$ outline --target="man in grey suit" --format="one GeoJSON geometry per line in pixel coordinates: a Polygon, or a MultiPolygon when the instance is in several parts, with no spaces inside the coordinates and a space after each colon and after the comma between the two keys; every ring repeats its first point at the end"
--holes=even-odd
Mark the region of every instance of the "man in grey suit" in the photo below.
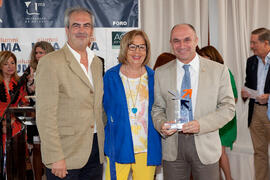
{"type": "Polygon", "coordinates": [[[102,99],[103,95],[102,64],[98,57],[89,49],[88,44],[93,35],[94,18],[92,14],[89,10],[81,8],[73,8],[67,10],[65,16],[65,28],[68,40],[62,49],[54,52],[43,57],[40,61],[37,68],[36,85],[36,94],[37,110],[36,114],[38,130],[40,134],[41,142],[42,161],[46,166],[46,174],[48,180],[60,179],[60,178],[76,180],[102,179],[103,170],[102,165],[104,158],[103,146],[104,140],[104,125],[102,119],[102,99]]]}
{"type": "Polygon", "coordinates": [[[199,56],[195,50],[198,42],[198,38],[193,26],[189,24],[177,24],[171,31],[170,44],[177,59],[166,64],[157,69],[155,75],[155,99],[152,111],[153,120],[155,127],[163,137],[162,142],[164,178],[168,180],[175,179],[186,180],[190,178],[191,171],[194,179],[207,180],[215,180],[219,179],[219,174],[218,161],[221,155],[221,144],[218,130],[234,117],[235,109],[235,104],[228,71],[227,67],[199,56]],[[177,119],[184,118],[182,112],[186,105],[190,115],[187,117],[188,122],[184,123],[181,129],[171,128],[177,119]],[[183,82],[187,71],[183,69],[187,66],[190,68],[188,73],[190,88],[183,89],[183,82]],[[185,101],[186,96],[190,96],[189,100],[185,101]]]}

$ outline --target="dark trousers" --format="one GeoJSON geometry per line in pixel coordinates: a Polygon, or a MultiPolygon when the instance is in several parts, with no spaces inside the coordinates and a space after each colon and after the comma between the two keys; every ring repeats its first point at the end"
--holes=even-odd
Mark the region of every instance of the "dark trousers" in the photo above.
{"type": "Polygon", "coordinates": [[[192,173],[193,179],[198,180],[219,180],[219,166],[218,162],[211,164],[206,165],[202,164],[198,156],[195,144],[194,136],[192,135],[187,135],[180,133],[179,132],[178,139],[178,156],[176,160],[177,161],[169,161],[163,160],[163,172],[164,180],[190,180],[191,171],[192,173]]]}
{"type": "Polygon", "coordinates": [[[80,169],[78,169],[68,170],[68,173],[66,177],[62,179],[58,177],[57,177],[51,173],[51,169],[46,168],[46,170],[47,180],[102,180],[103,170],[103,166],[104,165],[100,164],[99,155],[99,153],[97,137],[96,133],[95,133],[93,141],[92,149],[91,154],[88,161],[86,165],[80,169]]]}

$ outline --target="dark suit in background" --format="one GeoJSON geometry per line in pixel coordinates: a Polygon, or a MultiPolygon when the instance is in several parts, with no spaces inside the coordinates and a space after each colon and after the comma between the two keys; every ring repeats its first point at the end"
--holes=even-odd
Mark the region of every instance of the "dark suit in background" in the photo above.
{"type": "Polygon", "coordinates": [[[258,95],[255,100],[249,93],[246,89],[242,89],[241,94],[243,100],[246,101],[249,97],[248,123],[252,140],[254,151],[254,158],[255,174],[256,180],[269,180],[268,163],[268,146],[270,139],[270,122],[267,116],[267,102],[269,97],[270,89],[270,74],[269,70],[270,52],[270,31],[265,28],[260,28],[255,30],[251,33],[250,48],[254,52],[254,56],[248,58],[246,68],[246,73],[245,86],[251,89],[258,91],[258,95]]]}
{"type": "MultiPolygon", "coordinates": [[[[257,82],[258,60],[256,56],[252,56],[248,58],[246,68],[246,73],[245,86],[251,89],[256,90],[257,90],[257,82]]],[[[248,127],[250,126],[252,119],[253,112],[254,108],[255,99],[250,99],[249,103],[248,116],[248,127]]],[[[270,92],[270,72],[268,69],[268,71],[265,84],[264,91],[265,94],[269,94],[270,92]]]]}

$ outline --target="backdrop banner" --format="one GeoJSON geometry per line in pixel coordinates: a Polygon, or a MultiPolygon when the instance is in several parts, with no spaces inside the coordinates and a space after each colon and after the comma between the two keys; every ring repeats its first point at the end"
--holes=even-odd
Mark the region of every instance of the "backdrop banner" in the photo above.
{"type": "Polygon", "coordinates": [[[73,0],[0,0],[0,37],[1,51],[8,50],[14,52],[18,60],[18,73],[21,74],[27,67],[29,63],[31,50],[35,42],[40,41],[47,41],[51,43],[56,50],[60,49],[66,41],[66,38],[64,26],[64,13],[67,8],[80,6],[88,9],[95,15],[95,30],[94,32],[95,40],[91,45],[91,49],[94,50],[97,55],[105,59],[105,70],[117,64],[117,59],[120,41],[124,33],[133,29],[140,28],[139,13],[139,0],[73,0]]]}

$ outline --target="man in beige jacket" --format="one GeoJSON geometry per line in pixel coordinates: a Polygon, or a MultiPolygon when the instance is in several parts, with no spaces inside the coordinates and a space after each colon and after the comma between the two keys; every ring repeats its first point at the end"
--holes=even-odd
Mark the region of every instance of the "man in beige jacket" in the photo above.
{"type": "Polygon", "coordinates": [[[38,131],[40,132],[42,159],[46,167],[47,180],[62,178],[75,180],[94,179],[102,179],[102,165],[104,157],[103,147],[104,139],[104,125],[102,119],[102,100],[103,92],[102,69],[102,63],[87,46],[93,35],[94,18],[92,13],[86,9],[80,8],[67,9],[65,16],[65,28],[68,40],[62,49],[43,57],[38,64],[36,80],[36,94],[37,110],[36,115],[38,131]]]}
{"type": "Polygon", "coordinates": [[[155,127],[163,136],[162,143],[164,175],[164,180],[170,180],[175,179],[180,180],[189,179],[191,171],[194,179],[207,180],[215,180],[219,179],[219,169],[218,162],[221,155],[221,144],[218,130],[234,117],[235,110],[235,106],[233,94],[230,82],[229,72],[227,67],[199,56],[195,50],[198,42],[198,38],[192,25],[188,24],[178,24],[171,30],[171,46],[177,59],[166,64],[157,69],[155,75],[155,87],[154,104],[152,110],[152,116],[155,127]],[[170,129],[176,119],[179,119],[180,109],[185,109],[188,104],[189,113],[186,117],[189,121],[184,124],[182,130],[170,129]],[[182,83],[186,73],[184,69],[189,66],[189,79],[190,88],[182,89],[182,83]],[[190,100],[184,100],[185,96],[190,96],[190,100]],[[182,96],[181,89],[187,93],[182,96]]]}

